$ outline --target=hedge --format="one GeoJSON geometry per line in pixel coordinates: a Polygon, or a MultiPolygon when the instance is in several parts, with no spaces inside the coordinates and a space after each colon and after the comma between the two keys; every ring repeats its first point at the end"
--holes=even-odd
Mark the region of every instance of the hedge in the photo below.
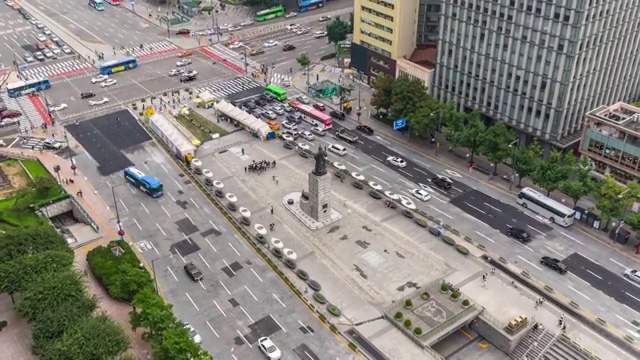
{"type": "Polygon", "coordinates": [[[329,53],[331,54],[327,54],[320,57],[320,61],[322,61],[332,59],[336,57],[336,53],[329,53]]]}

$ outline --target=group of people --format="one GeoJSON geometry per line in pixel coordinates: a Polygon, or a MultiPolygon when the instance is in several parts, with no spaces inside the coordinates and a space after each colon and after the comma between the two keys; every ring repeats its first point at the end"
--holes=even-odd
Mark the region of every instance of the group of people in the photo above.
{"type": "Polygon", "coordinates": [[[263,160],[256,162],[255,159],[252,163],[247,166],[245,166],[245,173],[248,172],[256,172],[260,175],[261,173],[266,171],[268,169],[277,167],[276,166],[276,162],[274,159],[273,161],[263,160]]]}

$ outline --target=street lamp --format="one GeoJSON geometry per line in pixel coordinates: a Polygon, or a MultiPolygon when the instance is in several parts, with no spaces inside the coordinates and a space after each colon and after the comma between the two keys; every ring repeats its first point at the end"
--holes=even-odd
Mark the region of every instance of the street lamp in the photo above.
{"type": "Polygon", "coordinates": [[[124,240],[125,231],[123,230],[119,214],[115,192],[115,186],[111,186],[112,195],[116,214],[117,223],[119,240],[121,241],[124,240]]]}
{"type": "Polygon", "coordinates": [[[68,136],[66,129],[64,129],[64,137],[67,148],[67,152],[69,157],[70,163],[70,167],[75,177],[76,173],[77,167],[73,158],[73,154],[70,147],[68,136]]]}
{"type": "Polygon", "coordinates": [[[512,172],[511,177],[509,183],[509,191],[513,190],[512,189],[513,184],[514,180],[519,176],[516,172],[517,152],[520,146],[519,147],[520,142],[520,138],[518,138],[518,139],[509,144],[509,148],[513,148],[515,143],[515,150],[513,153],[512,164],[512,172]]]}

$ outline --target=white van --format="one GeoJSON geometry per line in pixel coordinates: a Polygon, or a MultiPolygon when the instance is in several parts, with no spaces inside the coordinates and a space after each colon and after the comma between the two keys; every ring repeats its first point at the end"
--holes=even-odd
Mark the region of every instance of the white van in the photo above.
{"type": "Polygon", "coordinates": [[[347,150],[344,146],[337,144],[331,144],[330,146],[329,144],[328,150],[340,156],[344,156],[347,154],[347,150]]]}

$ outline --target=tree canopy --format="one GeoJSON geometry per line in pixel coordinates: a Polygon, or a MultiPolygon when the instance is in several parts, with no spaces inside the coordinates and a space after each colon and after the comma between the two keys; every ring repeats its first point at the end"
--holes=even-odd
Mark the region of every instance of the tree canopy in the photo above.
{"type": "Polygon", "coordinates": [[[32,227],[8,229],[0,234],[0,263],[10,261],[21,256],[30,255],[40,252],[50,250],[54,250],[72,253],[63,237],[52,227],[48,225],[41,225],[32,227]]]}
{"type": "Polygon", "coordinates": [[[535,171],[531,174],[531,178],[534,183],[547,191],[547,195],[551,192],[556,190],[560,187],[562,183],[568,180],[571,173],[575,166],[575,157],[570,153],[563,153],[557,150],[553,150],[547,159],[543,161],[538,161],[535,171]]]}
{"type": "Polygon", "coordinates": [[[301,53],[296,59],[297,63],[299,64],[301,68],[305,68],[310,64],[310,60],[307,53],[301,53]]]}
{"type": "Polygon", "coordinates": [[[349,23],[344,21],[338,17],[334,19],[328,24],[326,28],[328,41],[336,46],[338,42],[346,40],[348,34],[351,27],[349,23]]]}
{"type": "Polygon", "coordinates": [[[395,82],[393,78],[387,75],[381,73],[378,74],[373,83],[373,93],[371,99],[371,105],[378,111],[382,108],[387,114],[392,106],[392,95],[393,89],[395,82]]]}
{"type": "Polygon", "coordinates": [[[638,188],[636,184],[630,186],[626,188],[617,182],[610,176],[606,176],[600,183],[600,185],[594,193],[597,208],[600,212],[600,216],[605,222],[604,228],[607,229],[610,220],[622,218],[625,207],[631,205],[638,195],[638,188]]]}
{"type": "Polygon", "coordinates": [[[391,94],[391,105],[389,113],[392,119],[396,119],[405,118],[416,111],[418,108],[418,104],[427,99],[426,87],[418,80],[410,78],[406,76],[400,76],[393,82],[391,94]]]}
{"type": "Polygon", "coordinates": [[[478,112],[474,112],[467,115],[464,120],[464,123],[459,124],[459,126],[452,127],[447,136],[448,139],[453,146],[466,148],[469,150],[470,154],[469,162],[472,163],[474,156],[484,142],[487,132],[487,128],[483,121],[480,118],[478,112]]]}
{"type": "Polygon", "coordinates": [[[486,129],[483,142],[480,146],[480,153],[486,156],[486,157],[493,165],[493,174],[496,175],[498,165],[514,154],[515,148],[512,144],[517,136],[502,122],[499,122],[494,125],[486,129]]]}

